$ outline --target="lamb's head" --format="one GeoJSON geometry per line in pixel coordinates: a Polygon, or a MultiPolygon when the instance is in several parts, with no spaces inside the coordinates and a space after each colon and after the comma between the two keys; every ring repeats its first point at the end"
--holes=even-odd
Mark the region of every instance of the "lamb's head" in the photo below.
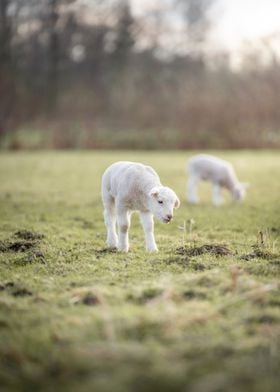
{"type": "Polygon", "coordinates": [[[150,210],[157,219],[165,223],[169,223],[173,217],[173,212],[174,208],[178,208],[180,205],[179,199],[173,190],[167,187],[162,186],[158,186],[151,189],[149,193],[149,204],[150,210]]]}
{"type": "Polygon", "coordinates": [[[240,182],[233,188],[232,192],[232,196],[234,201],[239,202],[240,202],[245,198],[246,194],[246,189],[247,189],[249,185],[248,183],[244,183],[240,182]]]}

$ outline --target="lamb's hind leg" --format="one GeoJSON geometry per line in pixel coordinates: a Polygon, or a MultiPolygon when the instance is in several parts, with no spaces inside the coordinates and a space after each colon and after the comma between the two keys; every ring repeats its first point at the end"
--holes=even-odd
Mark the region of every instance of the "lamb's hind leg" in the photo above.
{"type": "Polygon", "coordinates": [[[199,199],[197,191],[197,189],[199,178],[195,175],[191,175],[188,181],[187,186],[187,198],[190,203],[195,203],[193,204],[199,203],[199,199]]]}
{"type": "Polygon", "coordinates": [[[117,217],[118,233],[119,241],[118,246],[118,250],[125,252],[128,252],[129,248],[129,240],[128,235],[130,224],[131,213],[121,207],[117,207],[117,217]]]}
{"type": "Polygon", "coordinates": [[[116,214],[114,201],[115,200],[111,197],[106,200],[103,200],[104,204],[104,219],[107,230],[107,240],[106,242],[109,248],[117,248],[118,246],[118,237],[116,231],[116,214]]]}

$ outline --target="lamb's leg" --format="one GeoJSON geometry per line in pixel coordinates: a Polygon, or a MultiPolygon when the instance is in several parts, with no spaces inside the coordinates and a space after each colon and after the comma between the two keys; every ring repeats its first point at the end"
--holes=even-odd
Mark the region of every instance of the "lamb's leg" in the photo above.
{"type": "Polygon", "coordinates": [[[219,184],[212,183],[212,198],[213,204],[217,206],[222,204],[223,203],[223,199],[221,195],[221,188],[219,184]]]}
{"type": "Polygon", "coordinates": [[[118,233],[119,241],[118,246],[118,250],[126,252],[128,252],[129,248],[129,242],[128,233],[130,225],[130,220],[131,214],[126,210],[122,208],[117,208],[117,217],[118,233]]]}
{"type": "Polygon", "coordinates": [[[199,179],[197,176],[193,175],[191,175],[188,181],[187,186],[187,198],[190,203],[194,203],[195,204],[199,202],[199,198],[197,192],[197,188],[199,179]]]}
{"type": "Polygon", "coordinates": [[[105,209],[104,212],[104,216],[105,224],[107,228],[107,238],[106,242],[109,248],[117,248],[118,244],[118,237],[116,231],[116,217],[114,208],[110,208],[112,209],[105,209]]]}
{"type": "Polygon", "coordinates": [[[109,197],[105,201],[103,197],[104,209],[104,219],[107,230],[107,240],[106,242],[109,248],[117,248],[118,244],[118,239],[116,231],[116,215],[114,202],[113,198],[109,197]]]}
{"type": "Polygon", "coordinates": [[[148,252],[153,252],[158,250],[154,237],[154,227],[153,216],[151,213],[147,212],[141,212],[140,215],[141,222],[144,230],[146,244],[146,248],[148,252]]]}

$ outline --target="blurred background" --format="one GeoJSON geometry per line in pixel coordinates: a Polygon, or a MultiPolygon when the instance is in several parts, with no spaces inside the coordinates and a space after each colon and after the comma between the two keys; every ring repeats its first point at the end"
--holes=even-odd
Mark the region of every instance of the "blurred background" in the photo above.
{"type": "Polygon", "coordinates": [[[5,149],[68,148],[113,149],[122,148],[145,149],[245,148],[280,148],[280,2],[276,0],[26,0],[0,0],[0,147],[5,149]]]}

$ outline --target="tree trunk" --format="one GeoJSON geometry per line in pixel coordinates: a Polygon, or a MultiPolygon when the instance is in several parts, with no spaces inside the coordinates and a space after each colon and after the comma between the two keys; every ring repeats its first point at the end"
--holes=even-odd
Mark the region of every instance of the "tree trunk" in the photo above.
{"type": "Polygon", "coordinates": [[[9,129],[11,120],[14,118],[13,113],[16,97],[15,92],[14,73],[11,49],[12,30],[11,23],[8,16],[8,12],[9,0],[1,0],[0,3],[0,100],[0,136],[9,129]]]}
{"type": "Polygon", "coordinates": [[[53,113],[57,107],[58,87],[58,78],[59,56],[59,41],[57,29],[57,21],[59,16],[57,11],[59,0],[49,0],[49,6],[50,10],[49,17],[49,61],[47,83],[47,111],[53,113]]]}

